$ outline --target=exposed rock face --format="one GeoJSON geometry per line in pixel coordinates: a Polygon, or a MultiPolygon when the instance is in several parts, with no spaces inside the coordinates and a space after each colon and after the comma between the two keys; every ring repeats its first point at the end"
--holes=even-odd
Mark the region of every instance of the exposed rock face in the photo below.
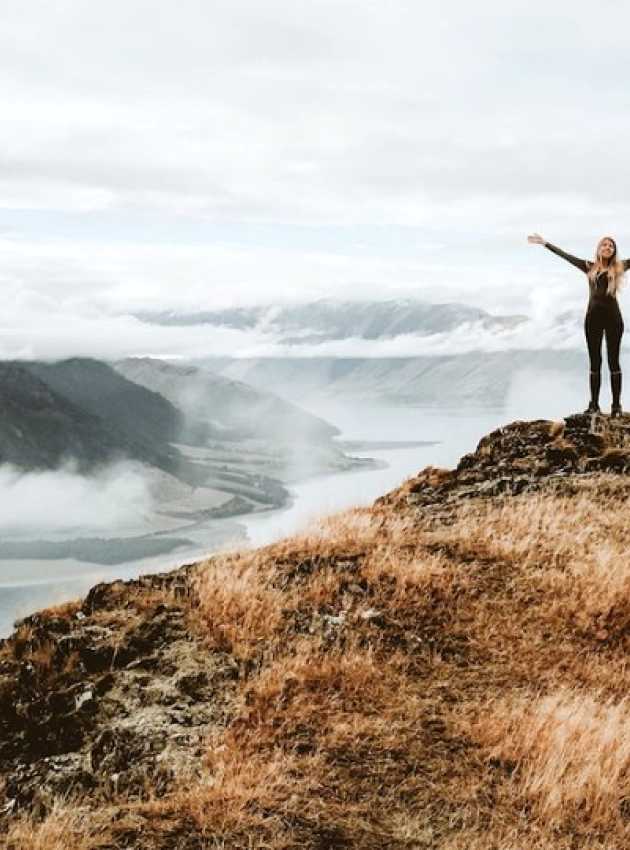
{"type": "Polygon", "coordinates": [[[98,585],[92,589],[80,608],[63,610],[56,616],[36,614],[20,622],[14,636],[4,644],[0,667],[0,769],[5,779],[6,813],[27,809],[44,814],[55,795],[88,792],[105,798],[122,791],[142,795],[149,786],[157,795],[167,790],[173,777],[188,770],[191,755],[200,755],[201,742],[211,726],[224,723],[238,670],[229,657],[198,648],[185,626],[180,599],[188,593],[187,567],[166,575],[98,585]]]}
{"type": "Polygon", "coordinates": [[[376,504],[391,504],[402,497],[412,504],[427,505],[454,499],[519,493],[537,490],[544,486],[559,486],[570,477],[588,475],[599,471],[630,472],[630,417],[614,418],[576,414],[558,422],[546,420],[518,421],[496,430],[480,440],[475,452],[463,456],[455,470],[427,468],[398,491],[383,497],[376,504]]]}

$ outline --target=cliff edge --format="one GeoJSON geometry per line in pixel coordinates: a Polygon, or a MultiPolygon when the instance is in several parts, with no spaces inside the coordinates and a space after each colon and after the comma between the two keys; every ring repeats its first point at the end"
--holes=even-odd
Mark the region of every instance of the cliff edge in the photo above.
{"type": "Polygon", "coordinates": [[[452,470],[427,468],[373,504],[325,518],[309,531],[261,549],[226,554],[161,575],[95,586],[84,600],[43,611],[21,621],[0,650],[0,836],[10,850],[280,848],[438,848],[446,850],[620,849],[630,841],[630,723],[628,653],[630,646],[630,420],[576,415],[561,421],[515,422],[490,434],[452,470]]]}

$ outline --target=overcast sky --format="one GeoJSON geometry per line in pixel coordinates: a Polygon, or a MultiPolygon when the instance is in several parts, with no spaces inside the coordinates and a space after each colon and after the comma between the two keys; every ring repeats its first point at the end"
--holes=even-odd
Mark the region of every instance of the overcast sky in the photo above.
{"type": "Polygon", "coordinates": [[[383,298],[414,295],[434,301],[457,300],[498,312],[526,312],[539,324],[564,308],[582,308],[587,294],[583,275],[544,249],[525,242],[532,230],[580,256],[592,256],[596,240],[606,232],[616,237],[623,256],[630,255],[630,199],[626,164],[630,123],[627,65],[630,7],[620,2],[420,2],[353,0],[110,0],[106,4],[81,0],[0,0],[2,128],[0,135],[0,282],[4,296],[0,353],[7,357],[73,354],[190,353],[191,344],[212,349],[208,336],[138,326],[127,314],[139,309],[206,309],[225,304],[336,296],[383,298]]]}

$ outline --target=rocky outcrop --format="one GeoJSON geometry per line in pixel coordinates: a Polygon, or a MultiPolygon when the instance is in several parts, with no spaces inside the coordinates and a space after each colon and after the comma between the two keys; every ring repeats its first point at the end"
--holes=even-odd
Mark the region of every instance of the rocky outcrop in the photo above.
{"type": "Polygon", "coordinates": [[[225,722],[238,669],[228,656],[198,647],[184,623],[183,598],[189,593],[186,567],[170,574],[94,586],[82,604],[33,615],[19,622],[13,636],[3,643],[0,659],[0,770],[4,777],[5,815],[26,809],[43,815],[57,795],[87,794],[105,799],[123,791],[141,796],[150,788],[158,795],[167,791],[173,778],[188,770],[210,728],[225,722]]]}
{"type": "Polygon", "coordinates": [[[542,420],[517,421],[496,430],[481,439],[475,451],[462,457],[454,470],[428,467],[398,490],[377,500],[377,504],[394,505],[399,499],[411,504],[428,506],[465,498],[486,497],[535,491],[544,487],[567,488],[573,478],[602,472],[630,472],[630,417],[615,418],[576,414],[559,421],[542,420]]]}

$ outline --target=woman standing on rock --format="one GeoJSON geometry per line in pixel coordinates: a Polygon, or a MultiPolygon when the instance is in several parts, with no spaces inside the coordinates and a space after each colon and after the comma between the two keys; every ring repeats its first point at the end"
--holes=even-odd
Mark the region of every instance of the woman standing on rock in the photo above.
{"type": "Polygon", "coordinates": [[[611,416],[619,418],[622,414],[620,400],[622,376],[619,358],[621,339],[624,329],[624,325],[617,297],[624,273],[630,266],[630,259],[618,260],[616,242],[610,237],[604,237],[597,243],[594,261],[580,259],[551,244],[536,233],[528,236],[528,243],[542,245],[574,265],[588,276],[590,295],[584,324],[590,362],[590,388],[591,400],[585,413],[600,413],[599,396],[601,382],[602,338],[606,336],[607,357],[610,374],[612,398],[611,416]]]}

